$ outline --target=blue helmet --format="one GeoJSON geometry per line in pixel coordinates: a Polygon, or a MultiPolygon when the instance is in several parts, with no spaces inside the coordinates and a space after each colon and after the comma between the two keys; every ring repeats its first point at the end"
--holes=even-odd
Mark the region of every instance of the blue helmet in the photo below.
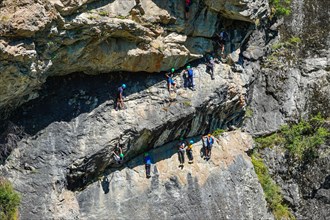
{"type": "Polygon", "coordinates": [[[194,144],[194,141],[192,140],[189,141],[190,144],[194,144]]]}
{"type": "Polygon", "coordinates": [[[122,84],[122,88],[125,89],[126,88],[126,84],[122,84]]]}

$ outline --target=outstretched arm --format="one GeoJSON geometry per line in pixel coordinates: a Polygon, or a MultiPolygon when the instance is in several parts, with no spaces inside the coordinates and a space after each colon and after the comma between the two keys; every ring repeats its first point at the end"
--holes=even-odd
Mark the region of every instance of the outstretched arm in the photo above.
{"type": "Polygon", "coordinates": [[[112,153],[116,156],[118,156],[115,151],[112,151],[112,153]]]}

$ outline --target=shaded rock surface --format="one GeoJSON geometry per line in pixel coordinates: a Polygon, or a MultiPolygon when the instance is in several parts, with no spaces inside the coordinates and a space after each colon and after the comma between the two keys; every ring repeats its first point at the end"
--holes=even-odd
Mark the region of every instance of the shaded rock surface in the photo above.
{"type": "MultiPolygon", "coordinates": [[[[119,111],[113,110],[113,97],[97,96],[98,91],[94,90],[95,94],[102,103],[95,101],[95,97],[90,98],[90,91],[77,90],[77,95],[71,95],[61,91],[55,94],[62,95],[52,101],[56,103],[62,101],[62,105],[52,110],[53,102],[36,101],[35,109],[46,109],[45,114],[35,114],[33,107],[25,109],[21,117],[18,121],[27,128],[31,128],[31,137],[24,138],[18,143],[18,147],[11,154],[2,170],[3,174],[11,179],[16,189],[24,195],[22,199],[21,214],[22,219],[34,219],[40,216],[50,216],[57,215],[54,199],[67,189],[73,191],[82,190],[95,181],[108,169],[115,166],[112,156],[112,151],[118,142],[124,146],[123,150],[128,160],[151,148],[161,146],[182,136],[189,137],[202,134],[220,127],[225,128],[233,125],[238,126],[242,122],[245,91],[243,82],[238,73],[232,72],[227,65],[216,64],[215,80],[211,80],[210,76],[206,73],[204,64],[200,64],[193,68],[195,75],[196,92],[184,88],[184,77],[179,73],[175,78],[178,84],[178,91],[169,96],[164,78],[159,81],[158,76],[149,76],[148,79],[129,81],[129,75],[123,76],[120,81],[127,84],[127,92],[125,102],[127,109],[119,111]],[[72,114],[72,105],[76,106],[76,112],[80,104],[81,112],[86,108],[85,113],[79,112],[78,116],[73,115],[63,119],[61,114],[55,122],[51,112],[57,112],[58,108],[72,114]],[[37,125],[38,119],[45,119],[47,114],[52,120],[38,128],[33,128],[33,124],[37,125]],[[90,107],[96,103],[94,109],[90,107]],[[33,115],[38,116],[36,121],[33,115]]],[[[105,80],[102,76],[98,85],[102,86],[101,92],[107,87],[105,80]]],[[[49,92],[50,97],[43,97],[44,101],[55,95],[49,92]]],[[[62,83],[62,89],[66,92],[66,83],[62,83]]],[[[84,81],[91,86],[92,82],[84,81]]],[[[93,91],[93,87],[88,88],[93,91]]]]}

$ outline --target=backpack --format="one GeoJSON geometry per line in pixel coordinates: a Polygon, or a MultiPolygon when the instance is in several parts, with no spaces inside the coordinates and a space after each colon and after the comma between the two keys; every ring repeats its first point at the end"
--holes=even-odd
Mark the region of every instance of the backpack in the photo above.
{"type": "Polygon", "coordinates": [[[188,69],[188,76],[191,77],[193,76],[193,70],[192,69],[188,69]]]}
{"type": "Polygon", "coordinates": [[[213,144],[214,142],[213,138],[211,136],[208,140],[207,138],[207,143],[209,144],[213,144]]]}

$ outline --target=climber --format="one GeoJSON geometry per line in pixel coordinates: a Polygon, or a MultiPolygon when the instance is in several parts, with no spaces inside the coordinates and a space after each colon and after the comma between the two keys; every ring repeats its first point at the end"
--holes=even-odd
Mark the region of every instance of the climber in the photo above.
{"type": "Polygon", "coordinates": [[[192,3],[191,0],[185,0],[185,20],[187,20],[189,16],[189,10],[192,3]]]}
{"type": "Polygon", "coordinates": [[[165,75],[167,79],[168,90],[170,94],[171,92],[171,88],[172,86],[175,93],[176,91],[176,84],[173,79],[174,74],[175,70],[173,67],[170,72],[166,73],[165,75]]]}
{"type": "Polygon", "coordinates": [[[121,164],[123,160],[124,156],[124,155],[122,151],[122,147],[118,146],[117,149],[116,149],[111,153],[113,153],[113,157],[115,161],[119,164],[121,164]]]}
{"type": "Polygon", "coordinates": [[[218,33],[217,35],[219,38],[219,42],[218,42],[220,46],[221,52],[222,57],[224,57],[224,51],[226,42],[229,40],[229,36],[227,32],[225,31],[221,31],[219,35],[218,33]]]}
{"type": "Polygon", "coordinates": [[[213,81],[214,79],[214,70],[215,62],[213,57],[211,56],[210,56],[207,61],[208,61],[206,64],[206,72],[210,72],[211,78],[213,81]]]}
{"type": "Polygon", "coordinates": [[[146,178],[150,178],[151,177],[150,173],[151,165],[151,158],[149,154],[150,153],[145,153],[144,156],[144,161],[146,172],[146,178]]]}
{"type": "Polygon", "coordinates": [[[124,108],[123,93],[123,91],[126,89],[126,85],[125,84],[121,84],[123,85],[119,87],[117,93],[117,98],[116,111],[120,110],[119,109],[119,108],[122,109],[124,108]]]}
{"type": "Polygon", "coordinates": [[[187,73],[187,77],[188,83],[187,81],[187,86],[193,90],[194,90],[194,80],[193,82],[194,75],[193,70],[190,65],[188,65],[186,70],[185,71],[186,75],[187,73]]]}
{"type": "Polygon", "coordinates": [[[213,147],[214,139],[214,138],[211,134],[207,134],[209,135],[202,136],[202,140],[204,141],[205,153],[205,159],[208,159],[206,160],[210,159],[212,147],[213,147]]]}
{"type": "Polygon", "coordinates": [[[188,164],[189,163],[193,163],[193,153],[192,149],[194,142],[193,140],[190,140],[186,150],[187,152],[187,156],[189,160],[188,164]]]}
{"type": "Polygon", "coordinates": [[[184,140],[181,136],[178,149],[178,154],[180,165],[178,166],[182,168],[181,169],[183,168],[184,164],[184,160],[185,160],[184,156],[186,145],[184,140]]]}

